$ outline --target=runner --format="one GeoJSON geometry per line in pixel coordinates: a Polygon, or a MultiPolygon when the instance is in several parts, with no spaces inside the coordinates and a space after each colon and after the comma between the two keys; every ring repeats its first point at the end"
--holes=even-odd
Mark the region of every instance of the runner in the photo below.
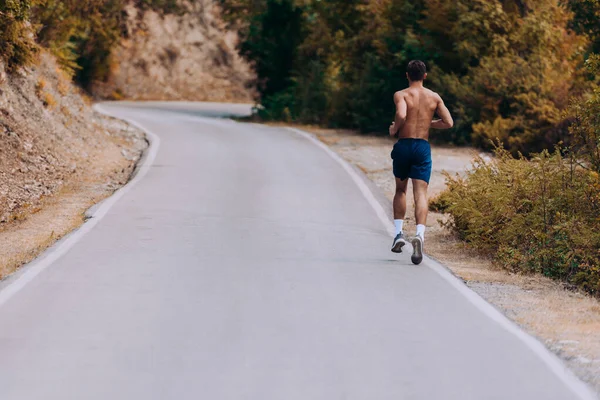
{"type": "Polygon", "coordinates": [[[395,145],[391,154],[393,161],[393,171],[396,183],[396,189],[393,206],[396,231],[392,251],[400,254],[407,241],[402,229],[406,212],[406,194],[409,178],[412,179],[415,204],[415,217],[417,225],[416,236],[411,240],[414,250],[411,259],[414,264],[421,264],[423,257],[423,247],[428,208],[427,192],[432,168],[431,149],[428,141],[430,128],[437,129],[448,129],[453,127],[453,120],[450,113],[439,95],[423,86],[423,82],[427,76],[425,63],[421,61],[415,60],[408,63],[407,76],[409,83],[409,87],[394,94],[394,100],[396,107],[395,120],[389,128],[390,135],[394,137],[398,134],[399,140],[395,145]],[[440,119],[432,120],[436,112],[440,119]]]}

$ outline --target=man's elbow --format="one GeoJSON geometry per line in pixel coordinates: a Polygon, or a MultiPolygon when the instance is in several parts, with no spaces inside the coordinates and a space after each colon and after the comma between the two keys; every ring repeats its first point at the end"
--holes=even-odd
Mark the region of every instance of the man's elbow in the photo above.
{"type": "Polygon", "coordinates": [[[448,129],[450,129],[454,127],[454,121],[451,119],[450,119],[447,124],[448,125],[448,129]]]}
{"type": "Polygon", "coordinates": [[[395,117],[397,122],[404,123],[406,120],[406,114],[405,114],[398,112],[397,112],[395,117]]]}

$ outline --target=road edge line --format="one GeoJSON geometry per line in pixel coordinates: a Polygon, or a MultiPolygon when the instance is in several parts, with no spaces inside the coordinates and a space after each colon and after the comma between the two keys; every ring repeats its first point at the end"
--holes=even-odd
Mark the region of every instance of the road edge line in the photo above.
{"type": "MultiPolygon", "coordinates": [[[[463,281],[441,264],[425,256],[423,264],[435,272],[453,287],[480,311],[507,331],[515,336],[546,364],[551,371],[578,397],[582,400],[598,400],[596,393],[584,382],[571,371],[563,361],[536,338],[530,335],[507,317],[499,310],[466,285],[463,281]]],[[[392,221],[374,195],[350,164],[312,134],[293,127],[284,128],[303,137],[322,149],[332,158],[339,163],[357,185],[365,198],[375,212],[387,231],[393,237],[392,221]]]]}
{"type": "Polygon", "coordinates": [[[90,231],[102,220],[121,197],[138,184],[147,173],[154,162],[160,146],[160,138],[148,129],[133,120],[116,116],[105,109],[99,104],[95,104],[92,109],[107,116],[125,121],[143,131],[146,135],[149,145],[141,159],[136,172],[132,179],[108,197],[90,208],[86,214],[88,218],[81,226],[67,235],[42,253],[38,258],[22,267],[23,272],[15,279],[0,288],[0,308],[27,285],[64,255],[90,231]]]}

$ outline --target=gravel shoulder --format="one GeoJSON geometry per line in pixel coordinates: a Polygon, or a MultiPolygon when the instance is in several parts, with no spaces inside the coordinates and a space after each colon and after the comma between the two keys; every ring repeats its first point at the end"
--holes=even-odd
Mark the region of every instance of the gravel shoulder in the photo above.
{"type": "Polygon", "coordinates": [[[106,117],[92,110],[90,101],[75,87],[49,54],[42,52],[38,65],[7,77],[0,64],[0,280],[35,258],[48,247],[84,222],[84,213],[91,206],[107,197],[127,182],[147,144],[144,133],[121,121],[106,117]]]}
{"type": "MultiPolygon", "coordinates": [[[[488,259],[477,257],[450,233],[441,227],[440,222],[445,220],[446,216],[438,213],[430,213],[427,222],[426,253],[436,259],[465,281],[467,285],[513,320],[529,333],[543,342],[549,349],[562,358],[575,373],[600,393],[600,302],[587,295],[565,289],[561,284],[541,276],[515,275],[499,268],[488,259]]],[[[322,129],[314,127],[298,126],[312,133],[346,160],[360,169],[382,190],[388,199],[393,200],[395,182],[391,170],[390,154],[394,141],[390,138],[361,135],[351,131],[322,129]]],[[[475,149],[432,146],[433,171],[429,194],[432,199],[446,187],[442,172],[447,170],[451,174],[460,173],[469,167],[473,158],[479,153],[475,149]]],[[[416,229],[413,216],[414,206],[410,198],[406,225],[410,235],[416,229]]]]}

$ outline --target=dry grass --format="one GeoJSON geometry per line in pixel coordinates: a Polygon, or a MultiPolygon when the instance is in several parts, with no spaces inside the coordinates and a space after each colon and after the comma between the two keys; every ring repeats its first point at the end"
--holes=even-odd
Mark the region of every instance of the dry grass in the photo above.
{"type": "Polygon", "coordinates": [[[47,92],[42,94],[41,99],[45,107],[52,109],[56,107],[57,103],[57,102],[54,96],[50,93],[47,92]]]}
{"type": "Polygon", "coordinates": [[[45,90],[48,85],[48,83],[46,79],[42,77],[40,77],[37,82],[35,88],[38,95],[38,96],[45,90]]]}
{"type": "Polygon", "coordinates": [[[21,266],[33,260],[43,251],[70,232],[79,227],[84,221],[84,213],[88,208],[112,194],[116,186],[125,183],[135,164],[123,158],[119,150],[122,146],[131,145],[128,141],[118,137],[110,137],[117,146],[105,148],[99,153],[90,154],[91,165],[85,172],[75,176],[53,196],[43,199],[36,207],[23,206],[10,222],[4,225],[0,231],[0,280],[13,272],[21,266]],[[107,186],[107,181],[115,183],[107,186]]]}
{"type": "Polygon", "coordinates": [[[47,247],[83,222],[83,213],[90,205],[107,196],[117,187],[126,181],[134,164],[132,160],[146,145],[142,133],[119,121],[99,116],[90,109],[51,56],[45,52],[40,52],[41,62],[37,67],[19,74],[8,76],[0,94],[0,102],[11,105],[4,108],[2,114],[2,131],[8,134],[1,134],[0,166],[0,279],[34,258],[47,247]],[[58,99],[60,89],[66,94],[58,99]],[[126,149],[129,160],[121,154],[126,149]],[[47,112],[56,107],[60,112],[47,112]]]}
{"type": "Polygon", "coordinates": [[[62,80],[59,80],[59,82],[57,86],[57,89],[59,93],[61,96],[65,96],[69,94],[70,88],[71,87],[69,84],[62,80]]]}
{"type": "Polygon", "coordinates": [[[49,81],[43,77],[40,77],[37,81],[35,87],[35,92],[37,96],[42,102],[45,107],[52,109],[57,106],[57,101],[52,93],[51,94],[49,81]]]}

